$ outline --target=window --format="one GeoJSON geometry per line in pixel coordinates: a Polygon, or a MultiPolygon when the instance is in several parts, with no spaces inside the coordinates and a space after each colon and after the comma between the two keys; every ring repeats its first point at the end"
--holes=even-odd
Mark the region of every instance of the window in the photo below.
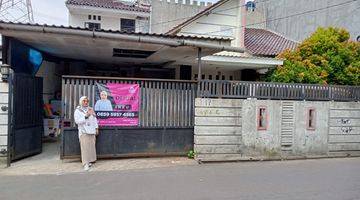
{"type": "Polygon", "coordinates": [[[131,32],[135,32],[135,20],[131,19],[121,19],[120,25],[121,31],[131,32]]]}
{"type": "Polygon", "coordinates": [[[267,114],[266,107],[259,107],[258,112],[258,130],[266,130],[267,128],[267,114]]]}
{"type": "Polygon", "coordinates": [[[216,76],[216,80],[219,80],[219,77],[221,76],[217,75],[216,76]]]}
{"type": "Polygon", "coordinates": [[[88,28],[90,30],[100,30],[101,28],[101,24],[99,23],[85,22],[85,28],[88,28]]]}
{"type": "Polygon", "coordinates": [[[315,109],[313,108],[309,108],[307,114],[307,129],[310,130],[315,130],[315,126],[316,116],[315,109]]]}
{"type": "Polygon", "coordinates": [[[232,80],[233,80],[233,76],[230,76],[229,79],[232,80]]]}
{"type": "Polygon", "coordinates": [[[222,80],[225,80],[225,75],[222,75],[222,80]]]}
{"type": "Polygon", "coordinates": [[[96,20],[96,15],[93,15],[93,20],[96,20]]]}
{"type": "Polygon", "coordinates": [[[88,20],[91,20],[92,18],[92,16],[90,15],[88,15],[88,20]]]}
{"type": "Polygon", "coordinates": [[[101,16],[98,16],[98,20],[101,21],[101,16]]]}
{"type": "Polygon", "coordinates": [[[207,76],[209,77],[209,80],[212,80],[212,75],[207,76]]]}
{"type": "Polygon", "coordinates": [[[201,74],[203,75],[201,76],[203,81],[205,78],[205,74],[201,74]]]}

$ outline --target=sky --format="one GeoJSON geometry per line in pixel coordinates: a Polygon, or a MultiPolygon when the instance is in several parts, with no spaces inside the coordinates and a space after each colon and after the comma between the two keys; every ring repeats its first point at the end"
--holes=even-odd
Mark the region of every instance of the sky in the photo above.
{"type": "MultiPolygon", "coordinates": [[[[31,0],[32,4],[33,12],[35,23],[53,25],[51,24],[60,25],[68,25],[68,11],[65,5],[65,0],[31,0]]],[[[218,0],[205,0],[203,1],[210,2],[215,2],[218,0]]]]}

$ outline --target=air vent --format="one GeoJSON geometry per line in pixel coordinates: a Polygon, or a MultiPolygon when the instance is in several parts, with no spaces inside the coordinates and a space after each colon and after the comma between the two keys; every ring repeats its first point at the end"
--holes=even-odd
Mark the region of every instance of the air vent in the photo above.
{"type": "Polygon", "coordinates": [[[156,52],[154,51],[144,51],[138,50],[120,49],[114,48],[113,51],[113,57],[123,57],[140,58],[146,58],[156,52]]]}

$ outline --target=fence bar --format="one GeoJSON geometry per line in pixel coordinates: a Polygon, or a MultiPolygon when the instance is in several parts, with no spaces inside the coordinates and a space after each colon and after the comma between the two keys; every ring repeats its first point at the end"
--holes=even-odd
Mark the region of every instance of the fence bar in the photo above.
{"type": "MultiPolygon", "coordinates": [[[[193,127],[194,105],[194,99],[197,93],[197,83],[193,81],[165,80],[159,79],[136,79],[132,78],[128,79],[124,78],[112,78],[73,76],[63,76],[62,86],[63,90],[62,100],[64,105],[62,113],[64,118],[64,120],[72,122],[71,125],[76,126],[73,122],[73,114],[74,110],[78,104],[78,99],[83,95],[88,96],[93,105],[96,100],[96,83],[100,83],[104,84],[111,83],[139,83],[140,89],[139,126],[144,128],[151,127],[158,127],[171,128],[175,127],[186,128],[193,127]]],[[[207,90],[207,93],[211,93],[211,90],[207,90]]]]}
{"type": "Polygon", "coordinates": [[[360,101],[360,86],[343,86],[335,85],[329,86],[325,85],[305,84],[292,84],[278,83],[256,82],[230,81],[222,80],[201,80],[200,83],[200,92],[199,90],[200,97],[211,98],[249,98],[272,99],[295,100],[317,100],[322,101],[326,100],[341,101],[360,101]]]}

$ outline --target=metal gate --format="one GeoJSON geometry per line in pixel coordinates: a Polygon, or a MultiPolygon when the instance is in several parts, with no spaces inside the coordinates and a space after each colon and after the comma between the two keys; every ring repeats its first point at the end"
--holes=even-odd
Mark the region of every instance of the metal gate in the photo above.
{"type": "Polygon", "coordinates": [[[11,160],[17,160],[29,156],[41,153],[42,149],[43,121],[42,110],[42,96],[43,82],[41,78],[25,74],[12,74],[10,88],[10,109],[11,114],[10,121],[10,148],[11,160]]]}
{"type": "Polygon", "coordinates": [[[64,122],[68,122],[69,127],[64,127],[62,133],[61,158],[67,158],[78,157],[80,154],[80,148],[78,138],[78,131],[73,120],[73,114],[75,109],[78,104],[78,100],[81,96],[85,95],[89,97],[91,107],[95,101],[95,91],[96,83],[137,83],[140,87],[140,96],[139,125],[134,127],[100,127],[100,134],[97,138],[97,153],[98,157],[122,157],[162,155],[184,155],[193,147],[194,104],[197,88],[197,83],[192,81],[169,80],[159,79],[145,79],[105,77],[91,77],[69,76],[63,76],[62,88],[63,116],[64,122]]]}

